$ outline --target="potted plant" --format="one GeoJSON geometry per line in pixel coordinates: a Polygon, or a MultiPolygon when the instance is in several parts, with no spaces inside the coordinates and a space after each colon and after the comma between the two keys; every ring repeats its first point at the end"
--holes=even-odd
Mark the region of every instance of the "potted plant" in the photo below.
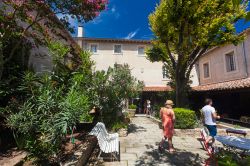
{"type": "Polygon", "coordinates": [[[129,109],[128,110],[130,117],[134,117],[135,115],[136,109],[136,105],[132,104],[130,106],[129,104],[129,109]]]}
{"type": "Polygon", "coordinates": [[[116,122],[112,127],[112,131],[117,132],[119,135],[119,137],[126,137],[128,134],[128,124],[125,123],[121,121],[120,122],[116,122]]]}
{"type": "Polygon", "coordinates": [[[131,123],[130,122],[130,116],[128,112],[124,112],[123,115],[123,122],[127,124],[131,123]]]}

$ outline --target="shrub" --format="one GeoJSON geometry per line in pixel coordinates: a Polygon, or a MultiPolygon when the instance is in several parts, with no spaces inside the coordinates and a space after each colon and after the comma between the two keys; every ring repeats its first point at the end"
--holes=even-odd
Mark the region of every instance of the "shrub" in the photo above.
{"type": "Polygon", "coordinates": [[[162,106],[163,105],[158,104],[154,104],[156,105],[153,105],[153,116],[158,119],[162,118],[160,116],[160,110],[162,106]]]}
{"type": "Polygon", "coordinates": [[[94,104],[102,110],[102,118],[107,128],[111,128],[117,121],[121,120],[117,115],[123,111],[125,105],[124,101],[129,98],[135,97],[140,90],[141,90],[143,86],[141,82],[139,82],[136,78],[132,76],[131,71],[128,65],[115,65],[114,68],[109,67],[108,71],[98,71],[94,73],[93,79],[91,83],[91,90],[93,91],[88,93],[94,93],[89,101],[94,101],[94,104]]]}
{"type": "Polygon", "coordinates": [[[128,128],[128,124],[121,121],[117,121],[117,122],[113,124],[112,129],[112,131],[116,131],[115,132],[122,128],[128,129],[126,128],[128,128]]]}
{"type": "Polygon", "coordinates": [[[137,106],[133,104],[131,104],[130,106],[129,104],[129,109],[136,109],[137,106]]]}
{"type": "Polygon", "coordinates": [[[87,81],[91,72],[91,67],[85,65],[91,65],[87,52],[80,52],[80,60],[77,69],[69,68],[63,59],[68,53],[70,50],[60,43],[50,42],[48,46],[52,56],[53,56],[54,67],[51,73],[36,75],[34,72],[28,71],[20,78],[20,84],[16,88],[20,97],[16,96],[10,101],[5,109],[7,113],[6,120],[7,125],[13,130],[14,136],[19,148],[24,148],[29,152],[30,156],[37,157],[42,160],[48,159],[55,155],[60,151],[62,143],[67,133],[71,132],[75,125],[80,121],[89,121],[90,119],[88,112],[91,106],[90,99],[91,94],[84,88],[83,83],[87,83],[87,81]]]}
{"type": "Polygon", "coordinates": [[[174,110],[176,119],[175,126],[175,128],[181,129],[185,129],[194,128],[196,124],[197,120],[195,112],[191,110],[183,108],[175,108],[174,110]]]}
{"type": "MultiPolygon", "coordinates": [[[[89,104],[88,96],[75,85],[64,87],[57,83],[54,79],[54,75],[39,77],[33,76],[37,82],[30,87],[24,86],[31,83],[24,78],[24,83],[22,87],[27,87],[26,91],[30,93],[31,97],[19,106],[19,111],[16,113],[11,113],[7,120],[8,126],[12,128],[16,132],[17,138],[21,138],[25,135],[25,149],[29,151],[31,156],[39,157],[44,158],[48,158],[52,156],[57,153],[60,149],[63,140],[65,136],[76,124],[82,118],[83,120],[87,118],[87,112],[89,109],[89,104]]],[[[29,73],[23,77],[27,79],[27,75],[32,75],[29,73]]]]}

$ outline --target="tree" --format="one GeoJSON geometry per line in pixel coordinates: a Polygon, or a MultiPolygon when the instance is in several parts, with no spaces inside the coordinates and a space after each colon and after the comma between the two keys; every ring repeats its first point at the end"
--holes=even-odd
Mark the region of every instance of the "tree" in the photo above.
{"type": "Polygon", "coordinates": [[[190,73],[194,65],[202,54],[203,54],[209,49],[213,47],[229,43],[236,44],[245,38],[243,34],[238,35],[234,26],[234,23],[246,15],[246,8],[247,4],[243,3],[237,7],[234,7],[232,1],[218,0],[161,0],[160,4],[157,6],[155,12],[149,15],[150,26],[156,37],[155,41],[153,43],[153,48],[148,51],[148,58],[153,61],[161,61],[165,63],[169,71],[170,78],[172,78],[174,83],[172,86],[175,88],[176,102],[177,106],[185,106],[185,100],[189,85],[190,79],[190,73]]]}
{"type": "MultiPolygon", "coordinates": [[[[239,7],[240,4],[243,3],[249,2],[249,0],[232,0],[234,7],[237,7],[235,8],[239,7]]],[[[246,17],[245,16],[245,21],[250,21],[250,13],[248,10],[246,17]]]]}
{"type": "Polygon", "coordinates": [[[59,29],[66,28],[72,32],[73,30],[69,22],[69,17],[76,19],[81,23],[89,21],[96,17],[100,12],[106,8],[107,4],[107,0],[74,0],[70,1],[66,0],[4,0],[0,2],[0,80],[1,78],[2,72],[5,64],[9,62],[22,44],[24,40],[32,38],[34,40],[38,43],[44,42],[44,37],[49,36],[49,33],[53,33],[56,31],[49,32],[49,30],[59,28],[59,29]],[[4,56],[4,48],[9,45],[13,38],[17,41],[12,48],[12,49],[8,54],[4,56]],[[63,15],[59,22],[56,15],[63,15]]]}

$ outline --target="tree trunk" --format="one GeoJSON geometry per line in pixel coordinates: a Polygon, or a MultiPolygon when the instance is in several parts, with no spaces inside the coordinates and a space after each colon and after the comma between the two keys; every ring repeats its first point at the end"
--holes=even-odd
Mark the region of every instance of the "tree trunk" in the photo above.
{"type": "Polygon", "coordinates": [[[187,82],[188,82],[186,77],[185,76],[185,72],[175,72],[179,74],[176,74],[176,80],[175,78],[176,83],[175,91],[176,97],[175,95],[176,99],[176,107],[183,107],[187,106],[187,82]]]}
{"type": "Polygon", "coordinates": [[[3,49],[2,51],[3,47],[2,49],[2,44],[0,41],[0,80],[1,80],[4,67],[3,56],[3,49]]]}

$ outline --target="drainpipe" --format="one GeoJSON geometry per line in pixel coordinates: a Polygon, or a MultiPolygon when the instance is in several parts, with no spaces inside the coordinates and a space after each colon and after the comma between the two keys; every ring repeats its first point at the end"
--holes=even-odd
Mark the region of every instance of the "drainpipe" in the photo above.
{"type": "Polygon", "coordinates": [[[245,42],[244,40],[242,44],[243,48],[243,53],[245,65],[246,75],[247,78],[249,75],[248,70],[248,66],[246,54],[245,42]]]}

